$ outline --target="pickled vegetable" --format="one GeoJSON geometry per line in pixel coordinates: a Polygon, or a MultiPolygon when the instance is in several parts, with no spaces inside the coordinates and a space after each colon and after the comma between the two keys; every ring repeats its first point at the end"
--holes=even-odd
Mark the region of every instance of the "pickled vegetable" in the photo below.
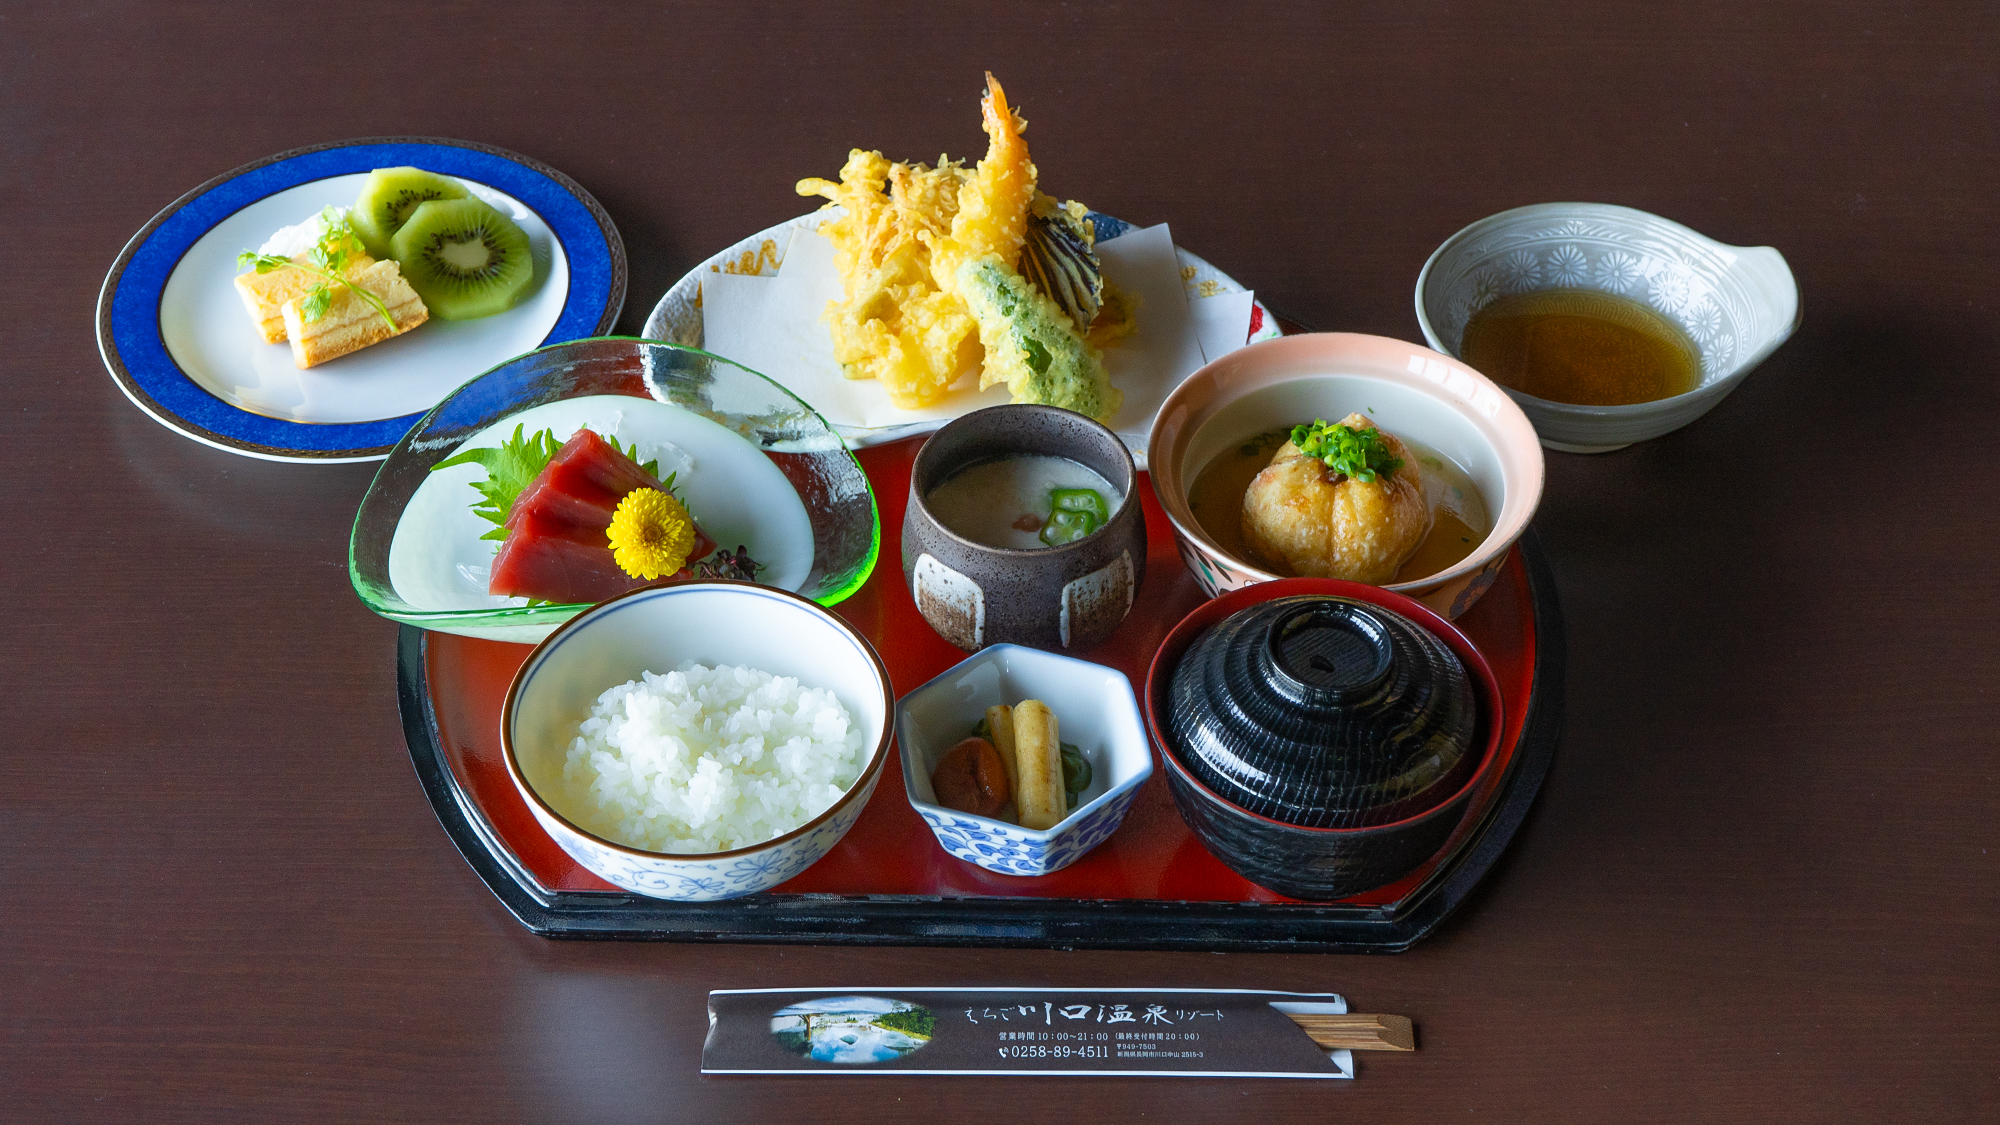
{"type": "Polygon", "coordinates": [[[1015,740],[1015,731],[1011,708],[1004,704],[988,707],[982,722],[985,729],[977,732],[991,740],[997,750],[1002,761],[1009,784],[1010,793],[1019,792],[1019,774],[1015,740]]]}
{"type": "Polygon", "coordinates": [[[1025,700],[1013,708],[1019,788],[1014,795],[1020,826],[1034,830],[1043,830],[1055,827],[1067,814],[1068,802],[1065,794],[1057,719],[1053,712],[1039,700],[1025,700]]]}
{"type": "Polygon", "coordinates": [[[1007,804],[1011,794],[1006,770],[995,746],[984,738],[969,737],[956,744],[941,757],[932,775],[932,783],[938,803],[946,807],[980,816],[991,817],[1007,804]]]}
{"type": "Polygon", "coordinates": [[[1064,742],[1059,744],[1067,808],[1075,809],[1081,793],[1088,789],[1093,777],[1093,770],[1089,761],[1074,744],[1064,742]]]}

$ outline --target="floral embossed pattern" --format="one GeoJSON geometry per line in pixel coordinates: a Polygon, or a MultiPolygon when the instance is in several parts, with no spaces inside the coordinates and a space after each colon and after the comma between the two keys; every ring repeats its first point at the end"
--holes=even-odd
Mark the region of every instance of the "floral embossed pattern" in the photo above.
{"type": "Polygon", "coordinates": [[[1438,305],[1446,314],[1432,327],[1455,355],[1470,316],[1499,296],[1550,288],[1593,289],[1642,301],[1683,327],[1700,348],[1704,380],[1726,371],[1742,347],[1741,336],[1758,328],[1745,296],[1722,275],[1728,265],[1706,240],[1674,237],[1670,231],[1611,222],[1571,220],[1555,222],[1532,220],[1489,232],[1434,264],[1430,285],[1443,296],[1438,305]]]}
{"type": "Polygon", "coordinates": [[[1524,292],[1557,289],[1598,291],[1641,302],[1682,328],[1697,348],[1701,370],[1698,384],[1691,391],[1650,402],[1610,406],[1584,406],[1550,402],[1510,390],[1546,446],[1573,452],[1603,452],[1678,429],[1713,407],[1798,327],[1800,306],[1796,282],[1781,254],[1771,247],[1727,246],[1656,215],[1614,205],[1559,203],[1524,206],[1477,221],[1446,240],[1426,264],[1418,281],[1417,310],[1428,343],[1457,357],[1468,320],[1496,299],[1524,292]]]}

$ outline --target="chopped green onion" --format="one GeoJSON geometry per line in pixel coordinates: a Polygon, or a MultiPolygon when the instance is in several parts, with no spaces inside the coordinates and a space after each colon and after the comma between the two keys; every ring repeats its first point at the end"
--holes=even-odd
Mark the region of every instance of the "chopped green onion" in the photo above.
{"type": "Polygon", "coordinates": [[[1394,456],[1380,432],[1373,425],[1354,430],[1342,424],[1316,420],[1310,424],[1301,424],[1293,428],[1290,440],[1308,457],[1318,459],[1330,469],[1364,483],[1373,483],[1379,476],[1386,481],[1405,464],[1402,459],[1394,456]]]}

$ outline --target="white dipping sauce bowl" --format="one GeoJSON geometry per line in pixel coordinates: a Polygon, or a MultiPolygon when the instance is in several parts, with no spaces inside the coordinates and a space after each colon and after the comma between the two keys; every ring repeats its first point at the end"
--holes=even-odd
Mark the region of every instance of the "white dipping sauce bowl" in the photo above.
{"type": "Polygon", "coordinates": [[[1701,371],[1697,387],[1685,393],[1645,403],[1596,407],[1563,403],[1504,388],[1523,410],[1548,448],[1575,453],[1607,452],[1684,427],[1714,407],[1798,328],[1802,318],[1799,288],[1783,256],[1775,248],[1728,246],[1655,214],[1608,204],[1548,203],[1512,209],[1475,222],[1448,238],[1427,261],[1416,284],[1415,306],[1425,339],[1438,351],[1457,359],[1465,326],[1475,313],[1498,296],[1553,289],[1592,290],[1637,300],[1684,329],[1700,351],[1701,371]]]}

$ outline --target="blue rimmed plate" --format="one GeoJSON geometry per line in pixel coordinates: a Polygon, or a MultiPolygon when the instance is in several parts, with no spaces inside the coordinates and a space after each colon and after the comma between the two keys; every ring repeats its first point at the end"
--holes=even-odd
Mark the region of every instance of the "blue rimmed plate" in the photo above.
{"type": "Polygon", "coordinates": [[[320,462],[380,460],[424,413],[464,382],[510,358],[546,345],[605,334],[622,310],[628,274],[624,249],[613,222],[589,192],[553,168],[499,148],[459,140],[399,137],[362,139],[296,149],[245,165],[195,189],[159,213],[131,239],[110,270],[100,295],[97,322],[101,355],[123,392],[151,417],[178,433],[219,449],[269,460],[320,462]],[[415,331],[307,371],[294,367],[288,345],[262,343],[234,290],[235,255],[328,205],[352,205],[369,170],[406,164],[453,177],[521,224],[533,247],[537,276],[527,296],[507,312],[472,322],[433,320],[415,331]]]}

